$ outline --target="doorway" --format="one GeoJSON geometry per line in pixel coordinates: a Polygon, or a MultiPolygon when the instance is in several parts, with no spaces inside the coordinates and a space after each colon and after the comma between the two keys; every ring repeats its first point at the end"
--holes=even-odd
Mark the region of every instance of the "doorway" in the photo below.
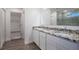
{"type": "Polygon", "coordinates": [[[13,12],[11,12],[11,21],[10,19],[11,26],[10,24],[11,28],[11,40],[16,39],[20,39],[22,37],[21,32],[21,13],[13,12]]]}

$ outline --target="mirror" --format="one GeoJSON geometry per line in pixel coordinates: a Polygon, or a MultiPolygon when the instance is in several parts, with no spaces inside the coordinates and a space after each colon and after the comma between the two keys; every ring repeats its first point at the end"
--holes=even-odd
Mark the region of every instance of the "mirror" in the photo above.
{"type": "Polygon", "coordinates": [[[64,9],[64,8],[57,9],[57,25],[69,25],[69,26],[79,26],[79,9],[78,8],[66,8],[64,9]],[[60,10],[61,9],[61,10],[60,10]]]}

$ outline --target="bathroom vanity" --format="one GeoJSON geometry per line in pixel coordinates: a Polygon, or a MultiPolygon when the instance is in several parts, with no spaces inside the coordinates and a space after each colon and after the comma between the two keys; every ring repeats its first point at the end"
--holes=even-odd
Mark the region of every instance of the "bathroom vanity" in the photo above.
{"type": "Polygon", "coordinates": [[[40,49],[45,50],[78,50],[79,48],[79,27],[77,26],[34,26],[33,29],[33,40],[37,45],[40,49]]]}

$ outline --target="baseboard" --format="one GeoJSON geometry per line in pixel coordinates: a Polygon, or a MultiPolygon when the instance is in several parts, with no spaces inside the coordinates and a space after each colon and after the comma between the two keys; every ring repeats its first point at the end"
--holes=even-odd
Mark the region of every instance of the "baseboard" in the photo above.
{"type": "Polygon", "coordinates": [[[2,42],[0,45],[0,49],[2,49],[5,42],[2,42]]]}
{"type": "Polygon", "coordinates": [[[24,41],[25,45],[32,43],[33,43],[33,41],[31,42],[25,42],[24,41]]]}
{"type": "Polygon", "coordinates": [[[11,40],[11,38],[10,38],[9,38],[4,41],[6,42],[11,40]]]}

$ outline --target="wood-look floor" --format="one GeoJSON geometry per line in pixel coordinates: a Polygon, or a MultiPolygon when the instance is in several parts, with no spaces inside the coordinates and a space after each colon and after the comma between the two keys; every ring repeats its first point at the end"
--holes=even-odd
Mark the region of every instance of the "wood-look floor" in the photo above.
{"type": "Polygon", "coordinates": [[[6,44],[3,45],[3,48],[0,50],[40,50],[40,49],[35,43],[31,43],[27,45],[24,44],[24,40],[22,39],[14,39],[16,40],[12,40],[4,43],[6,44]]]}

